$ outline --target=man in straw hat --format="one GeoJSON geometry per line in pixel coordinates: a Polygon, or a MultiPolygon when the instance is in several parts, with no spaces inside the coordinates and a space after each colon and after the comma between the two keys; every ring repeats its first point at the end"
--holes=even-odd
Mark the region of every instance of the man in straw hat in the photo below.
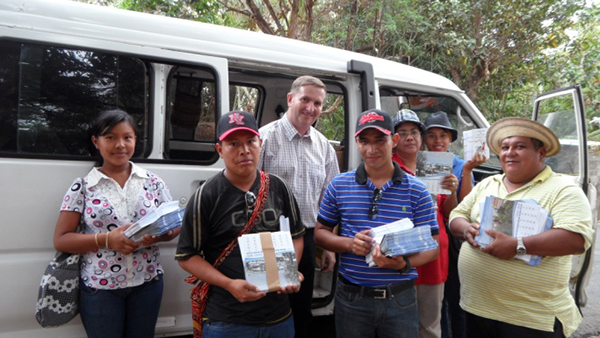
{"type": "Polygon", "coordinates": [[[438,249],[424,250],[413,255],[388,257],[382,254],[380,248],[369,235],[372,228],[406,218],[410,219],[415,227],[430,226],[431,235],[437,239],[438,227],[431,197],[424,184],[414,177],[403,172],[398,164],[392,161],[391,153],[400,136],[394,132],[391,118],[388,113],[377,109],[371,109],[360,114],[356,123],[355,141],[363,161],[357,169],[338,175],[332,180],[324,194],[317,219],[315,239],[320,246],[332,251],[341,253],[335,304],[335,324],[337,337],[384,338],[418,338],[419,325],[414,280],[417,276],[416,268],[437,258],[438,249]],[[374,267],[367,265],[365,257],[372,250],[374,267]],[[340,223],[340,234],[334,233],[333,228],[340,223]]]}
{"type": "Polygon", "coordinates": [[[488,130],[487,142],[491,150],[499,156],[504,173],[487,178],[478,184],[450,215],[450,229],[454,235],[468,242],[461,247],[458,266],[461,283],[461,306],[467,313],[467,337],[569,337],[583,320],[569,291],[569,280],[572,254],[581,254],[590,246],[593,235],[591,211],[586,197],[580,188],[572,182],[574,178],[555,173],[544,163],[545,157],[556,155],[560,150],[559,141],[552,131],[538,122],[522,118],[505,118],[494,123],[488,130]],[[553,220],[552,228],[540,234],[517,239],[496,231],[486,231],[495,241],[481,250],[473,238],[479,234],[480,204],[489,195],[508,200],[534,200],[542,207],[548,210],[553,220]],[[543,256],[540,265],[532,266],[512,258],[526,254],[543,256]]]}

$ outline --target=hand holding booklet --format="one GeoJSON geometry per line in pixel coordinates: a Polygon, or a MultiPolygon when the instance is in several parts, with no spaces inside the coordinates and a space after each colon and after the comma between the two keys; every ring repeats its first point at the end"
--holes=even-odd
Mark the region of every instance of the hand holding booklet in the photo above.
{"type": "MultiPolygon", "coordinates": [[[[406,218],[371,229],[370,235],[380,247],[383,254],[389,257],[413,254],[418,252],[437,248],[438,244],[431,235],[431,230],[430,226],[425,226],[415,227],[410,219],[406,218]]],[[[376,266],[372,258],[372,253],[369,253],[365,258],[367,264],[371,267],[376,266]]]]}
{"type": "Polygon", "coordinates": [[[135,242],[140,242],[145,235],[147,234],[151,236],[161,236],[179,227],[181,227],[185,208],[179,208],[179,201],[171,201],[162,204],[157,208],[152,210],[146,215],[140,219],[126,230],[124,232],[125,235],[135,242]]]}
{"type": "MultiPolygon", "coordinates": [[[[552,228],[553,221],[547,210],[543,208],[533,200],[507,200],[489,195],[481,207],[481,219],[479,235],[475,237],[475,241],[482,247],[490,245],[495,239],[488,235],[485,230],[494,230],[515,238],[520,238],[539,234],[552,228]]],[[[542,257],[537,255],[518,255],[514,258],[525,261],[528,265],[540,265],[542,257]]]]}

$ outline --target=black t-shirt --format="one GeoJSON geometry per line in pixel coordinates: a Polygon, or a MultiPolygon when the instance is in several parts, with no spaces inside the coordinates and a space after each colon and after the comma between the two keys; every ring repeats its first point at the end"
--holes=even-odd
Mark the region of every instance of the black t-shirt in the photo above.
{"type": "MultiPolygon", "coordinates": [[[[232,185],[221,172],[204,183],[201,195],[200,217],[201,227],[198,232],[193,220],[196,204],[196,193],[190,199],[185,214],[177,248],[176,260],[185,260],[194,255],[202,255],[207,262],[212,264],[229,243],[237,237],[251,215],[246,203],[245,192],[232,185]]],[[[212,285],[209,289],[207,306],[203,316],[211,321],[220,321],[240,324],[259,325],[277,322],[287,318],[291,313],[288,301],[288,295],[271,292],[265,297],[253,302],[241,303],[225,289],[212,285]]],[[[299,209],[291,191],[281,178],[270,174],[270,187],[267,201],[262,213],[250,233],[279,231],[279,216],[283,215],[289,218],[291,238],[302,237],[306,230],[300,218],[299,209]]],[[[245,279],[239,246],[236,247],[217,269],[231,279],[245,279]]],[[[258,197],[260,182],[260,173],[250,190],[258,197]]]]}

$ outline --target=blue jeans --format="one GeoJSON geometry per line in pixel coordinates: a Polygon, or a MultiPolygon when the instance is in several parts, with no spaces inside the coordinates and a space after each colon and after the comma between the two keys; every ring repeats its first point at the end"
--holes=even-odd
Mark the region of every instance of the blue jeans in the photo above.
{"type": "Polygon", "coordinates": [[[161,274],[154,279],[139,286],[113,290],[101,290],[88,287],[80,283],[81,291],[79,305],[81,318],[88,338],[121,338],[144,338],[153,337],[160,307],[163,290],[163,279],[161,274]]]}
{"type": "Polygon", "coordinates": [[[293,317],[291,316],[285,320],[276,324],[259,326],[238,324],[222,322],[205,322],[203,325],[203,338],[228,338],[232,337],[239,338],[294,338],[294,324],[293,317]]]}
{"type": "Polygon", "coordinates": [[[335,314],[336,336],[342,338],[348,338],[352,337],[363,338],[377,337],[382,338],[419,338],[419,322],[415,287],[405,290],[385,299],[377,299],[346,291],[341,286],[342,282],[338,281],[335,303],[335,314]]]}

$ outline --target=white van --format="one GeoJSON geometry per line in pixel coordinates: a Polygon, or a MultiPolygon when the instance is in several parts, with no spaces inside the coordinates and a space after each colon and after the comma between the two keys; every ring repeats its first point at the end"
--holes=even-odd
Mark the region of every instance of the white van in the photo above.
{"type": "MultiPolygon", "coordinates": [[[[461,90],[446,78],[401,64],[364,55],[294,40],[218,26],[66,1],[30,0],[1,0],[0,5],[0,228],[0,337],[84,337],[85,333],[78,318],[59,328],[42,329],[33,318],[39,282],[44,268],[54,254],[53,233],[61,198],[73,179],[86,174],[94,163],[87,150],[87,127],[101,109],[117,106],[132,114],[142,130],[135,162],[161,176],[169,186],[174,198],[184,203],[200,183],[223,169],[223,164],[214,148],[215,119],[229,110],[242,109],[255,114],[261,126],[278,118],[287,109],[286,94],[296,76],[307,74],[318,77],[326,83],[328,93],[324,116],[315,125],[335,144],[342,171],[355,168],[360,158],[353,139],[355,119],[361,111],[375,107],[393,113],[404,107],[413,109],[422,117],[439,110],[447,112],[459,131],[489,126],[485,118],[461,90]]],[[[578,87],[551,94],[551,100],[560,100],[566,109],[552,110],[557,105],[541,105],[541,114],[535,111],[533,117],[543,119],[571,144],[563,153],[567,160],[552,164],[557,171],[571,174],[588,195],[595,211],[595,188],[589,183],[584,116],[578,87]]],[[[190,286],[182,280],[188,275],[173,260],[176,242],[162,244],[162,260],[165,270],[165,289],[157,331],[157,336],[173,336],[191,333],[190,286]]],[[[579,305],[585,305],[584,288],[591,271],[591,251],[575,259],[573,275],[573,292],[579,305]]],[[[316,314],[328,314],[333,296],[330,291],[336,277],[330,273],[319,276],[314,305],[316,314]]],[[[476,170],[476,180],[500,171],[496,161],[491,160],[476,170]]],[[[461,139],[451,149],[457,154],[462,154],[461,139]]]]}

